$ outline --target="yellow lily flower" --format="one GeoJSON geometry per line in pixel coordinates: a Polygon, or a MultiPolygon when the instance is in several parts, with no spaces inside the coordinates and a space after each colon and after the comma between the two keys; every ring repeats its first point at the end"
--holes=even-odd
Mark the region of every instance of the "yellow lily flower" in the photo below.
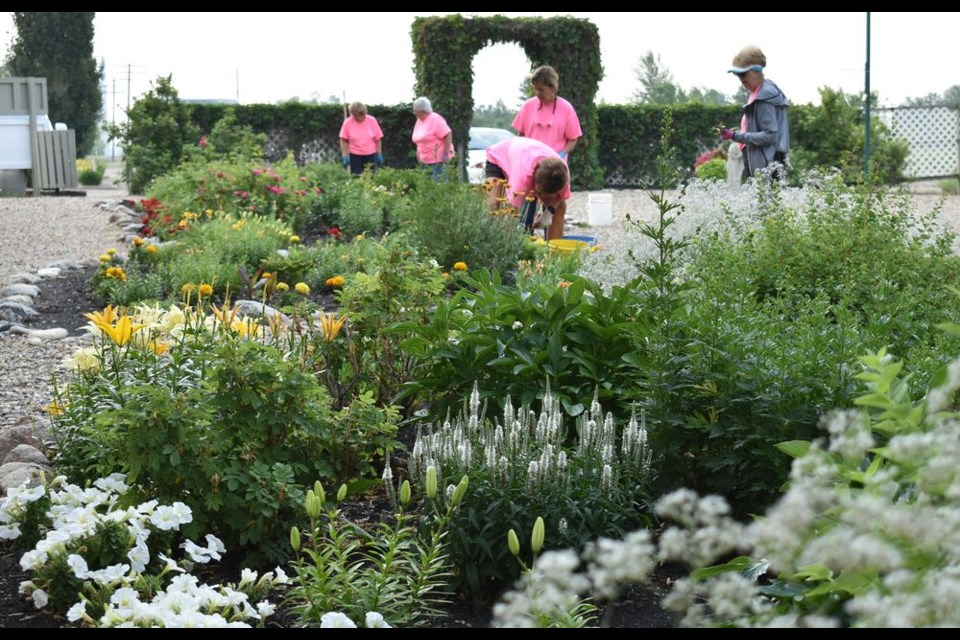
{"type": "Polygon", "coordinates": [[[326,342],[332,342],[341,329],[346,319],[346,315],[338,319],[334,313],[326,314],[320,310],[319,315],[320,323],[326,342]]]}
{"type": "Polygon", "coordinates": [[[129,342],[134,333],[147,326],[146,324],[138,324],[134,325],[131,317],[125,315],[112,324],[94,321],[104,334],[110,337],[113,342],[119,346],[124,346],[129,342]]]}
{"type": "Polygon", "coordinates": [[[84,316],[98,326],[102,324],[112,325],[118,318],[117,308],[112,305],[109,305],[101,311],[96,311],[85,314],[84,316]]]}
{"type": "Polygon", "coordinates": [[[232,309],[228,301],[226,301],[221,308],[215,305],[211,305],[212,312],[221,324],[226,327],[231,327],[236,320],[237,310],[234,306],[232,309]]]}
{"type": "Polygon", "coordinates": [[[235,320],[231,325],[231,329],[242,339],[248,339],[256,337],[260,330],[260,323],[252,318],[246,318],[239,320],[235,320]]]}

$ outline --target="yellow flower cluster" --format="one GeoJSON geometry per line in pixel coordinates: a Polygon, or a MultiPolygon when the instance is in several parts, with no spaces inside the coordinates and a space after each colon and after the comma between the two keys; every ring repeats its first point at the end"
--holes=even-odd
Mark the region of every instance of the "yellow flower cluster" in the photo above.
{"type": "Polygon", "coordinates": [[[466,263],[462,261],[458,261],[453,265],[453,269],[456,271],[464,271],[468,270],[468,267],[466,263]]]}
{"type": "Polygon", "coordinates": [[[127,278],[126,274],[123,268],[118,266],[112,266],[107,269],[105,275],[107,278],[111,278],[116,279],[122,282],[126,280],[127,278]]]}
{"type": "Polygon", "coordinates": [[[343,277],[339,275],[326,279],[325,284],[329,287],[335,288],[343,286],[345,281],[343,277]]]}
{"type": "Polygon", "coordinates": [[[305,296],[310,294],[310,286],[303,282],[298,282],[295,286],[295,291],[300,294],[305,296]]]}

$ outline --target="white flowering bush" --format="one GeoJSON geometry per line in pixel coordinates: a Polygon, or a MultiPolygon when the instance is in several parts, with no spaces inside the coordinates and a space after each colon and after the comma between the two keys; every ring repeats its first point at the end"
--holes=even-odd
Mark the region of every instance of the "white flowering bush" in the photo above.
{"type": "Polygon", "coordinates": [[[36,607],[66,616],[69,621],[83,626],[104,627],[245,627],[263,623],[276,609],[266,598],[269,592],[288,581],[281,568],[261,575],[245,569],[236,585],[205,585],[188,572],[195,565],[221,559],[225,549],[221,541],[209,533],[202,545],[186,538],[176,548],[180,527],[192,521],[192,511],[182,502],[164,505],[154,500],[134,506],[122,506],[131,494],[122,474],[99,479],[91,487],[83,488],[68,483],[61,475],[47,485],[11,489],[0,505],[0,539],[17,541],[24,534],[37,543],[21,555],[20,566],[32,576],[21,584],[20,593],[31,599],[36,607]]]}

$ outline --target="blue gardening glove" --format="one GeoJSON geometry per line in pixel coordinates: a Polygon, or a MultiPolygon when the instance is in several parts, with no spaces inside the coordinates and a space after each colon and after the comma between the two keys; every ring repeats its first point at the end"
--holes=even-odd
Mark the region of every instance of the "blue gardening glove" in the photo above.
{"type": "Polygon", "coordinates": [[[384,159],[382,153],[377,153],[375,158],[377,166],[382,166],[384,163],[384,159]]]}
{"type": "Polygon", "coordinates": [[[349,155],[345,155],[347,156],[342,156],[341,159],[343,166],[349,166],[350,162],[350,158],[349,155]]]}
{"type": "Polygon", "coordinates": [[[733,139],[734,134],[734,130],[727,128],[723,128],[725,129],[721,129],[720,134],[721,139],[725,141],[733,139]]]}
{"type": "Polygon", "coordinates": [[[567,152],[565,150],[561,150],[559,153],[559,157],[564,160],[567,156],[567,152]]]}

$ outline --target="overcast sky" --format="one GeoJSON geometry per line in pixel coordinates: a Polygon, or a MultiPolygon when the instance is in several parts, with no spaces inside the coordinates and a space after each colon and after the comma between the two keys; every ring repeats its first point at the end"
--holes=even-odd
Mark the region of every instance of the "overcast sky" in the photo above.
{"type": "MultiPolygon", "coordinates": [[[[410,30],[414,16],[446,14],[379,12],[299,12],[159,13],[97,12],[95,20],[95,56],[106,64],[107,118],[120,120],[128,102],[149,89],[158,76],[171,75],[181,99],[238,99],[242,103],[272,103],[293,98],[327,100],[331,95],[378,105],[412,101],[414,80],[410,30]]],[[[732,96],[740,84],[726,71],[734,54],[747,43],[761,46],[768,59],[766,75],[777,83],[793,103],[819,103],[818,89],[825,86],[859,95],[864,89],[867,48],[867,13],[784,13],[731,11],[722,13],[657,13],[635,12],[573,13],[499,13],[508,16],[570,16],[589,19],[599,28],[604,72],[597,99],[609,103],[625,103],[639,87],[636,71],[641,56],[652,50],[680,87],[715,89],[732,96]]],[[[870,84],[884,106],[898,106],[907,98],[942,92],[960,82],[960,13],[870,13],[870,84]]],[[[531,66],[517,44],[488,46],[474,59],[474,103],[492,105],[500,98],[510,107],[517,102],[518,88],[531,66]]],[[[6,57],[14,32],[11,13],[0,13],[0,56],[6,57]]]]}

